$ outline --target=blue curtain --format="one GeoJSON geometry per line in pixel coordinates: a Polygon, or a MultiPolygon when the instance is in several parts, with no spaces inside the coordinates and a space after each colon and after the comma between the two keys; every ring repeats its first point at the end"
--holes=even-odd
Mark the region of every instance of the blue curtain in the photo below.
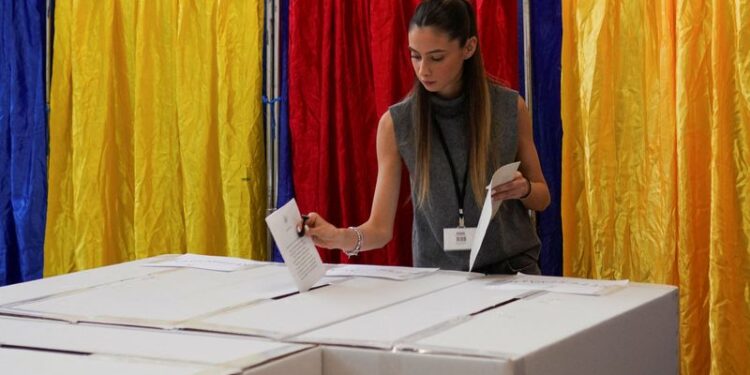
{"type": "MultiPolygon", "coordinates": [[[[277,207],[281,207],[294,197],[294,193],[291,160],[291,146],[288,111],[289,109],[288,94],[288,34],[289,20],[288,13],[289,9],[288,0],[282,0],[280,4],[280,47],[281,89],[279,118],[277,124],[279,128],[279,167],[278,186],[277,207]]],[[[278,249],[274,243],[272,257],[272,261],[283,262],[283,260],[278,249]]]]}
{"type": "Polygon", "coordinates": [[[0,253],[0,286],[40,278],[43,270],[43,251],[46,215],[47,187],[47,139],[45,89],[45,0],[0,0],[0,253]]]}
{"type": "MultiPolygon", "coordinates": [[[[561,47],[562,31],[561,2],[537,2],[530,4],[531,28],[533,115],[534,137],[541,164],[552,198],[550,206],[544,211],[537,214],[537,225],[542,244],[540,263],[542,273],[546,275],[562,275],[562,229],[560,209],[562,128],[560,109],[561,47]]],[[[519,0],[519,58],[521,81],[523,83],[523,25],[522,0],[519,0]]],[[[526,90],[522,83],[522,93],[526,90]]]]}
{"type": "Polygon", "coordinates": [[[534,112],[533,116],[535,141],[538,149],[541,163],[552,197],[551,205],[537,216],[540,235],[543,244],[540,261],[542,271],[548,275],[562,275],[562,231],[560,197],[561,174],[562,126],[560,102],[562,24],[561,1],[543,2],[531,2],[531,37],[533,61],[533,76],[534,112]]]}

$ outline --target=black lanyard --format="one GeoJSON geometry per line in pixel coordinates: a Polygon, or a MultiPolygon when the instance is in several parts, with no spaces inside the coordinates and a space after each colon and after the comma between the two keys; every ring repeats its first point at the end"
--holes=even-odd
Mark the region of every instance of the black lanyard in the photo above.
{"type": "Polygon", "coordinates": [[[457,201],[458,201],[459,227],[464,228],[464,214],[463,209],[467,183],[468,169],[468,154],[466,160],[466,167],[463,178],[463,185],[459,186],[459,184],[456,169],[454,165],[452,156],[448,147],[441,129],[434,115],[432,118],[440,141],[450,166],[451,173],[454,183],[457,201]]]}

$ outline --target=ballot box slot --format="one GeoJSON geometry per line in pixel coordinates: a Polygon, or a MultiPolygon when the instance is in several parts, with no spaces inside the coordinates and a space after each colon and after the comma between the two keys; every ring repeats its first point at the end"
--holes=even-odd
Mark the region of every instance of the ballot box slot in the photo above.
{"type": "MultiPolygon", "coordinates": [[[[296,291],[294,292],[285,294],[270,298],[273,300],[280,300],[289,297],[299,294],[299,293],[300,292],[296,291]]],[[[311,291],[325,287],[331,285],[329,284],[323,284],[325,285],[316,286],[309,289],[308,292],[311,291]]]]}
{"type": "Polygon", "coordinates": [[[491,306],[482,309],[473,313],[469,314],[471,316],[475,316],[488,311],[495,309],[514,302],[520,300],[520,298],[513,298],[508,300],[507,300],[491,306]]]}

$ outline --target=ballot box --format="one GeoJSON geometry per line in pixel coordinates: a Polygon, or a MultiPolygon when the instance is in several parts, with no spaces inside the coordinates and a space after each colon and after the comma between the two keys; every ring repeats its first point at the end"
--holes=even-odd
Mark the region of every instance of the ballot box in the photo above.
{"type": "MultiPolygon", "coordinates": [[[[148,364],[170,365],[164,371],[175,373],[278,374],[319,374],[321,367],[321,350],[315,346],[268,341],[255,338],[205,333],[91,324],[79,324],[47,320],[7,317],[0,317],[0,345],[5,348],[14,348],[20,352],[5,352],[5,358],[19,357],[18,373],[34,373],[33,369],[46,369],[24,361],[33,361],[36,356],[22,351],[31,351],[59,354],[49,356],[50,360],[61,367],[52,373],[66,373],[65,368],[75,369],[89,366],[93,369],[118,369],[120,364],[131,362],[139,364],[148,370],[148,364]],[[96,359],[88,361],[68,357],[91,357],[96,359]]],[[[1,359],[3,373],[7,373],[5,362],[1,359]]],[[[125,366],[120,370],[129,371],[129,367],[125,366]]],[[[141,373],[137,372],[108,372],[113,373],[141,373]]]]}
{"type": "Polygon", "coordinates": [[[379,278],[370,278],[354,277],[303,293],[294,294],[283,298],[268,300],[185,323],[182,327],[218,332],[252,334],[277,339],[286,339],[371,312],[465,282],[475,276],[466,273],[445,271],[432,273],[419,278],[407,280],[391,280],[379,278]]]}
{"type": "Polygon", "coordinates": [[[471,273],[448,271],[335,267],[308,291],[300,293],[288,269],[282,264],[240,260],[221,257],[194,258],[178,267],[165,266],[179,258],[167,255],[0,288],[0,363],[14,363],[12,373],[173,373],[258,374],[283,373],[375,375],[384,374],[568,374],[595,373],[618,374],[675,374],[679,372],[678,293],[674,286],[602,281],[521,275],[509,276],[487,276],[471,273]]]}
{"type": "Polygon", "coordinates": [[[322,362],[323,374],[330,375],[400,375],[415,374],[448,375],[458,374],[467,375],[511,375],[520,373],[515,371],[513,362],[499,358],[478,357],[440,353],[424,353],[396,352],[354,347],[330,346],[322,346],[323,357],[322,362]]]}
{"type": "Polygon", "coordinates": [[[581,280],[569,278],[540,278],[533,281],[569,287],[542,290],[497,287],[513,277],[500,276],[475,279],[293,337],[292,341],[323,344],[323,373],[343,375],[405,374],[423,372],[438,374],[462,373],[467,374],[568,374],[595,373],[620,374],[647,373],[672,374],[679,373],[678,346],[678,298],[676,287],[623,282],[610,284],[605,281],[585,281],[592,285],[602,285],[600,292],[590,294],[580,286],[581,280]],[[553,292],[548,290],[568,290],[564,292],[553,292]]]}
{"type": "Polygon", "coordinates": [[[21,301],[29,301],[73,291],[118,282],[132,278],[142,277],[154,273],[165,272],[164,268],[145,267],[142,265],[176,257],[178,255],[165,255],[156,257],[96,268],[12,285],[0,287],[0,306],[6,305],[21,301]]]}
{"type": "Polygon", "coordinates": [[[205,365],[186,363],[163,362],[101,355],[83,355],[75,353],[53,352],[40,351],[21,348],[8,348],[0,347],[0,362],[3,374],[12,375],[30,374],[41,375],[73,374],[80,375],[121,374],[158,375],[228,375],[234,373],[225,369],[205,365]]]}
{"type": "Polygon", "coordinates": [[[442,289],[339,322],[290,338],[291,341],[300,342],[339,345],[390,350],[399,342],[407,339],[412,336],[437,329],[449,322],[467,317],[487,309],[496,307],[527,296],[530,292],[522,290],[500,290],[489,288],[498,278],[484,277],[471,280],[442,289]]]}
{"type": "Polygon", "coordinates": [[[473,357],[502,359],[512,363],[515,374],[679,374],[678,292],[676,288],[669,286],[632,283],[604,295],[589,295],[543,292],[532,295],[470,317],[464,320],[398,344],[395,350],[407,352],[449,354],[473,357]]]}
{"type": "MultiPolygon", "coordinates": [[[[109,277],[98,277],[99,269],[70,275],[70,279],[60,278],[61,281],[72,279],[77,281],[66,283],[66,288],[56,287],[55,278],[39,280],[19,285],[18,289],[32,290],[24,300],[23,290],[13,291],[12,302],[0,305],[0,313],[22,316],[30,316],[78,322],[94,322],[174,329],[186,321],[199,318],[236,307],[249,305],[262,300],[296,292],[296,287],[286,268],[282,265],[271,263],[259,263],[231,272],[189,268],[144,267],[145,262],[132,262],[110,267],[113,272],[109,277]],[[87,272],[96,282],[84,283],[87,272]],[[43,292],[49,286],[48,292],[43,292]]],[[[11,295],[0,288],[0,295],[11,295]]]]}

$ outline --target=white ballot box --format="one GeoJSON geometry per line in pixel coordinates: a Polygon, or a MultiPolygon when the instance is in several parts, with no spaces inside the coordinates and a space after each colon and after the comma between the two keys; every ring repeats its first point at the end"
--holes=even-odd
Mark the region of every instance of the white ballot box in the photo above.
{"type": "MultiPolygon", "coordinates": [[[[273,374],[282,369],[285,374],[299,374],[320,373],[321,357],[319,349],[312,346],[269,341],[255,338],[204,333],[128,327],[82,324],[22,318],[0,317],[0,346],[23,350],[33,350],[53,353],[116,359],[115,362],[132,361],[143,364],[154,363],[171,364],[180,374],[183,368],[192,371],[193,367],[201,371],[235,374],[247,373],[258,374],[273,374]]],[[[77,363],[82,361],[67,359],[63,356],[52,356],[52,360],[62,363],[77,363]]],[[[91,363],[97,365],[103,362],[107,366],[115,366],[108,360],[98,360],[91,363]]],[[[32,354],[16,354],[24,358],[33,358],[32,354]]],[[[12,357],[14,353],[8,352],[6,356],[12,357]]]]}
{"type": "Polygon", "coordinates": [[[80,375],[121,374],[158,375],[225,375],[236,374],[230,370],[214,366],[186,363],[165,362],[116,357],[103,355],[84,355],[73,353],[49,352],[19,348],[0,348],[0,362],[3,375],[24,375],[28,374],[41,375],[73,374],[80,375]]]}
{"type": "Polygon", "coordinates": [[[339,322],[442,289],[465,282],[472,275],[458,272],[435,272],[419,278],[399,281],[377,278],[353,278],[303,293],[295,294],[281,299],[269,300],[217,314],[201,319],[185,323],[183,327],[220,332],[252,334],[277,339],[284,339],[339,322]]]}
{"type": "Polygon", "coordinates": [[[471,357],[498,358],[512,362],[516,374],[677,374],[679,370],[678,294],[676,288],[662,285],[630,284],[603,295],[585,295],[542,292],[476,315],[467,320],[398,345],[399,350],[427,353],[458,354],[471,357]]]}
{"type": "Polygon", "coordinates": [[[486,358],[447,354],[427,354],[403,352],[396,352],[349,347],[323,346],[323,374],[330,375],[405,375],[418,374],[441,375],[511,375],[520,374],[514,370],[512,362],[498,358],[486,358]]]}
{"type": "Polygon", "coordinates": [[[457,373],[511,375],[572,374],[675,374],[679,372],[678,295],[674,286],[522,275],[508,276],[485,276],[472,273],[365,266],[326,267],[330,273],[303,294],[285,265],[234,258],[172,255],[157,257],[0,288],[0,368],[2,373],[43,373],[283,374],[373,375],[428,373],[436,375],[457,373]]]}
{"type": "Polygon", "coordinates": [[[499,290],[487,288],[497,279],[490,277],[471,280],[443,289],[349,319],[300,335],[290,339],[296,342],[317,343],[352,346],[390,350],[400,341],[427,331],[438,329],[447,322],[467,317],[472,314],[515,300],[529,294],[529,291],[515,290],[499,290]]]}
{"type": "MultiPolygon", "coordinates": [[[[125,267],[130,273],[120,272],[121,280],[100,285],[86,286],[73,290],[0,306],[0,312],[16,315],[40,317],[78,322],[94,322],[164,328],[178,328],[182,322],[239,306],[243,306],[296,291],[296,287],[285,267],[269,263],[230,272],[223,272],[193,268],[125,267]],[[152,272],[143,274],[144,270],[152,272]]],[[[50,280],[38,280],[42,284],[50,280]]]]}
{"type": "Polygon", "coordinates": [[[129,262],[66,274],[7,286],[0,287],[0,306],[6,305],[21,301],[29,301],[63,293],[118,282],[132,278],[136,278],[166,271],[162,268],[143,267],[144,264],[173,258],[178,255],[165,255],[156,257],[129,262]]]}

